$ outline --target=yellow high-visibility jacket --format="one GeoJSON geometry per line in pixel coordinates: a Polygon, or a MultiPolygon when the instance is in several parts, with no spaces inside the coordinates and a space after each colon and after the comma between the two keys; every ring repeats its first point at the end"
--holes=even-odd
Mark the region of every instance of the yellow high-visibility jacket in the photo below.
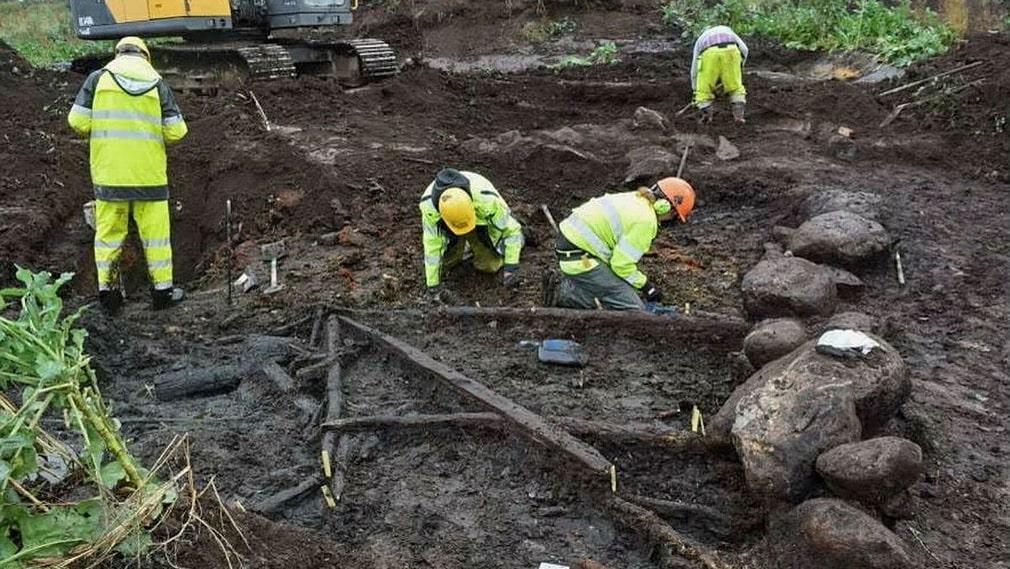
{"type": "Polygon", "coordinates": [[[560,261],[560,268],[564,274],[575,275],[594,269],[601,261],[609,266],[614,273],[638,290],[646,284],[647,276],[637,269],[638,260],[649,250],[657,234],[659,222],[651,202],[637,192],[625,192],[592,199],[574,210],[559,226],[560,231],[571,244],[588,253],[592,257],[560,261]]]}
{"type": "MultiPolygon", "coordinates": [[[[486,233],[490,247],[503,256],[505,265],[518,265],[524,241],[521,226],[511,214],[510,208],[488,179],[477,173],[462,171],[459,173],[469,181],[469,188],[462,188],[469,192],[474,203],[476,214],[477,231],[486,233]]],[[[432,182],[423,193],[420,203],[426,284],[430,287],[439,285],[443,254],[450,241],[450,233],[443,223],[433,198],[436,182],[432,182]]]]}
{"type": "Polygon", "coordinates": [[[90,170],[96,198],[109,201],[169,199],[165,145],[180,141],[188,132],[187,126],[168,86],[145,58],[131,54],[123,54],[89,76],[80,90],[68,117],[68,123],[79,135],[90,137],[90,170]]]}

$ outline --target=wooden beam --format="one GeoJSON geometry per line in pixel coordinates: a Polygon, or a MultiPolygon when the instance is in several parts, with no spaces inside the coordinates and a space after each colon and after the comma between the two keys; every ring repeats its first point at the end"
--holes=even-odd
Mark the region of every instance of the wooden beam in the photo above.
{"type": "Polygon", "coordinates": [[[422,351],[394,337],[342,316],[339,320],[351,330],[367,337],[378,347],[399,357],[406,363],[426,373],[451,389],[474,401],[483,407],[502,416],[519,431],[538,443],[559,451],[581,464],[599,479],[606,479],[613,489],[616,472],[615,466],[595,449],[522,406],[442,363],[435,360],[422,351]]]}
{"type": "Polygon", "coordinates": [[[980,65],[985,61],[978,61],[970,64],[963,65],[953,69],[927,77],[927,78],[911,82],[895,88],[885,91],[879,94],[878,97],[881,97],[897,93],[926,83],[936,79],[964,71],[980,65]]]}
{"type": "MultiPolygon", "coordinates": [[[[639,444],[672,448],[708,450],[716,446],[715,442],[692,432],[659,425],[645,424],[619,424],[561,416],[546,416],[547,421],[560,427],[578,437],[591,437],[619,444],[639,444]]],[[[400,429],[478,426],[494,429],[504,428],[505,419],[500,414],[492,412],[471,413],[397,415],[382,415],[351,417],[325,421],[321,425],[323,429],[344,432],[377,429],[400,429]]]]}
{"type": "Polygon", "coordinates": [[[387,317],[392,314],[415,316],[422,319],[435,319],[441,325],[450,320],[514,321],[538,326],[555,334],[569,333],[576,337],[605,333],[618,333],[638,337],[681,342],[696,348],[709,349],[727,352],[741,349],[742,341],[751,328],[751,324],[739,317],[693,310],[690,315],[657,315],[642,311],[583,310],[562,308],[529,308],[495,307],[483,308],[459,306],[426,311],[413,310],[383,311],[334,308],[336,312],[349,317],[387,317]]]}
{"type": "Polygon", "coordinates": [[[715,552],[676,531],[649,509],[631,503],[615,495],[604,496],[604,504],[616,519],[629,528],[646,533],[659,549],[660,567],[683,567],[682,562],[678,561],[677,557],[700,563],[707,569],[729,569],[729,565],[720,560],[715,552]]]}

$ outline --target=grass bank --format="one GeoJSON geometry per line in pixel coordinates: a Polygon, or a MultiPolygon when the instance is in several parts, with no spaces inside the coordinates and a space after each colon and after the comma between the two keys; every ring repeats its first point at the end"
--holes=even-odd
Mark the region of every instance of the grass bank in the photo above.
{"type": "Polygon", "coordinates": [[[48,65],[60,61],[67,61],[82,55],[110,50],[112,44],[107,41],[84,41],[76,38],[73,30],[69,8],[65,0],[28,0],[20,1],[0,0],[0,39],[18,51],[31,63],[38,66],[48,65]]]}
{"type": "Polygon", "coordinates": [[[719,24],[729,25],[740,35],[759,35],[778,39],[788,48],[833,51],[864,51],[895,65],[905,66],[919,59],[944,53],[956,40],[958,34],[932,11],[912,9],[907,0],[885,3],[879,0],[727,0],[719,2],[704,0],[670,0],[661,9],[664,23],[681,27],[687,35],[695,35],[708,26],[719,24]]]}

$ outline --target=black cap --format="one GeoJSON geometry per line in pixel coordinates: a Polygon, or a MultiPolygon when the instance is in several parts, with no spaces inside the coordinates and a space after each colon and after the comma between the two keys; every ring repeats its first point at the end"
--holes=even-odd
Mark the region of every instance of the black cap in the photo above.
{"type": "Polygon", "coordinates": [[[461,188],[469,193],[470,189],[470,183],[469,179],[456,169],[450,168],[444,168],[437,173],[431,197],[433,203],[437,210],[440,197],[443,192],[450,188],[461,188]]]}

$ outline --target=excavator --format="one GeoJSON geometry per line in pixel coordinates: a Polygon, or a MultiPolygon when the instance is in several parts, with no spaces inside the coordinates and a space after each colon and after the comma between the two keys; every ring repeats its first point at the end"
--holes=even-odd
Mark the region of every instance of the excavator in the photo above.
{"type": "MultiPolygon", "coordinates": [[[[86,40],[117,39],[128,35],[149,38],[183,38],[182,42],[168,40],[151,45],[152,61],[174,88],[197,91],[214,90],[223,84],[248,80],[271,80],[304,74],[330,76],[345,84],[356,85],[394,75],[398,72],[395,52],[387,43],[376,39],[325,40],[320,33],[351,23],[359,0],[69,0],[76,36],[86,40]]],[[[105,63],[101,57],[75,59],[74,69],[89,72],[105,63]]]]}

